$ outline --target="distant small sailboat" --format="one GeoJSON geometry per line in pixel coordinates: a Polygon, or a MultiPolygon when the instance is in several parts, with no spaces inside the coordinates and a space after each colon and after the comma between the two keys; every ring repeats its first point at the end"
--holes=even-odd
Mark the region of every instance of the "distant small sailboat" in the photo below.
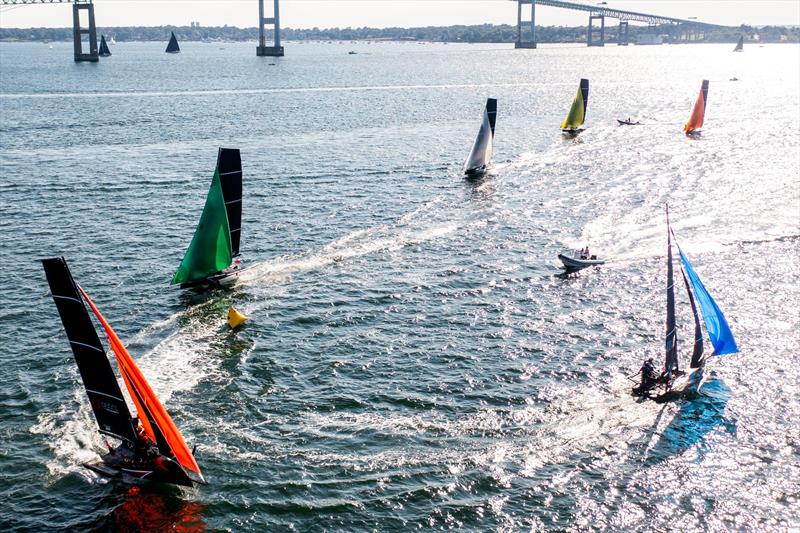
{"type": "Polygon", "coordinates": [[[566,118],[560,126],[563,133],[571,137],[577,136],[581,132],[585,130],[580,127],[584,124],[589,92],[589,79],[581,79],[577,92],[566,118]]]}
{"type": "Polygon", "coordinates": [[[117,44],[113,36],[111,36],[108,44],[113,45],[117,44]]]}
{"type": "Polygon", "coordinates": [[[735,52],[741,52],[743,51],[744,37],[745,36],[741,35],[734,49],[732,50],[735,52]]]}
{"type": "Polygon", "coordinates": [[[477,176],[482,174],[486,169],[491,160],[493,152],[493,142],[495,131],[495,126],[497,111],[497,100],[493,98],[488,98],[486,103],[480,128],[469,155],[463,167],[463,172],[468,176],[477,176]]]}
{"type": "Polygon", "coordinates": [[[76,284],[63,256],[41,260],[56,307],[60,316],[101,434],[121,440],[121,444],[114,448],[107,444],[109,451],[98,461],[83,464],[88,468],[102,475],[137,481],[143,480],[189,486],[195,483],[206,483],[195,459],[176,426],[119,338],[83,289],[76,284]],[[132,417],[106,353],[86,308],[87,304],[104,330],[124,383],[136,408],[138,417],[132,417]]]}
{"type": "Polygon", "coordinates": [[[709,84],[708,80],[703,80],[701,86],[700,92],[695,103],[693,110],[688,122],[685,125],[683,131],[689,136],[696,136],[700,134],[700,129],[703,125],[707,99],[708,88],[709,84]]]}
{"type": "Polygon", "coordinates": [[[238,259],[240,246],[242,203],[242,173],[240,153],[238,149],[219,148],[217,163],[204,208],[194,235],[178,269],[172,279],[171,284],[180,284],[180,288],[201,287],[218,287],[232,284],[242,269],[238,259]]]}
{"type": "Polygon", "coordinates": [[[112,55],[109,49],[105,39],[104,35],[101,35],[101,40],[98,52],[99,56],[105,57],[110,56],[112,55]]]}
{"type": "Polygon", "coordinates": [[[168,45],[165,51],[167,53],[180,53],[180,48],[176,37],[174,33],[175,32],[171,32],[171,37],[169,41],[168,45]]]}
{"type": "Polygon", "coordinates": [[[667,234],[668,238],[667,263],[667,291],[666,346],[664,371],[662,375],[647,382],[643,382],[632,390],[633,394],[653,399],[660,403],[682,398],[690,398],[698,393],[704,379],[705,364],[707,359],[704,355],[703,336],[699,315],[702,314],[708,334],[714,348],[713,355],[717,356],[738,353],[738,347],[724,315],[703,284],[687,257],[676,243],[680,257],[683,278],[693,314],[695,327],[693,350],[688,370],[680,370],[677,347],[677,330],[675,310],[675,298],[673,270],[672,239],[674,235],[669,223],[669,213],[667,208],[667,234]],[[698,303],[701,310],[698,314],[698,303]]]}

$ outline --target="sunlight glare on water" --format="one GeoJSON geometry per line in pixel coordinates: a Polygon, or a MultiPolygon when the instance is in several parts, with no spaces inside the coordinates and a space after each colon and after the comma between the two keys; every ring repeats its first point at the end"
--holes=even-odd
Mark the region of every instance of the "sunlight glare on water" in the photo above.
{"type": "MultiPolygon", "coordinates": [[[[562,45],[515,51],[504,45],[288,44],[286,57],[270,61],[253,57],[251,44],[185,43],[179,56],[165,55],[159,43],[121,43],[99,65],[72,64],[68,43],[0,43],[0,129],[2,270],[7,273],[0,314],[2,321],[0,496],[2,529],[379,530],[462,528],[473,530],[671,530],[680,516],[680,530],[786,530],[800,523],[799,285],[800,201],[800,46],[768,45],[733,54],[728,44],[592,48],[562,45]],[[104,449],[37,258],[65,254],[74,273],[125,342],[197,456],[209,485],[189,490],[126,486],[96,478],[81,466],[104,449]],[[676,236],[729,320],[742,352],[713,360],[703,395],[695,401],[660,405],[634,401],[628,378],[646,356],[663,357],[666,202],[676,236]],[[219,146],[241,148],[245,188],[242,248],[248,269],[232,291],[195,294],[167,287],[199,219],[219,146]],[[482,181],[466,181],[459,175],[489,96],[498,98],[494,168],[482,181]],[[591,80],[585,133],[566,141],[558,129],[582,76],[591,80]],[[556,255],[586,245],[609,262],[604,267],[562,279],[556,255]],[[703,137],[692,141],[681,133],[703,79],[711,80],[703,137]],[[232,333],[224,321],[231,304],[251,318],[243,328],[232,333]],[[615,120],[631,116],[645,125],[620,129],[615,120]]],[[[679,295],[680,356],[687,357],[693,327],[684,294],[679,295]]]]}

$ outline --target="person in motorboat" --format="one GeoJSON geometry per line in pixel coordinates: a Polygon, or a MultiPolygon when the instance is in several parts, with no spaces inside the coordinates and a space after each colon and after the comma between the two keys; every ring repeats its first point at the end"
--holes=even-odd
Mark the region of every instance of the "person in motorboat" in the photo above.
{"type": "Polygon", "coordinates": [[[589,259],[590,255],[588,244],[587,245],[581,252],[581,256],[580,259],[585,260],[589,259]]]}

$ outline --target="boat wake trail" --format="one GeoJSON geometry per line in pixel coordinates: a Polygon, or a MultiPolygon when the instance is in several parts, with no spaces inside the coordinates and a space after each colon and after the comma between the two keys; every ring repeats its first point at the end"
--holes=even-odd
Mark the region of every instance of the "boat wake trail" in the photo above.
{"type": "Polygon", "coordinates": [[[386,225],[364,230],[357,230],[325,246],[319,251],[257,264],[245,270],[240,276],[239,283],[246,285],[257,285],[263,282],[283,279],[293,273],[321,268],[350,259],[378,252],[396,250],[404,247],[440,237],[456,231],[461,225],[457,222],[452,222],[420,230],[412,229],[399,229],[386,225]]]}

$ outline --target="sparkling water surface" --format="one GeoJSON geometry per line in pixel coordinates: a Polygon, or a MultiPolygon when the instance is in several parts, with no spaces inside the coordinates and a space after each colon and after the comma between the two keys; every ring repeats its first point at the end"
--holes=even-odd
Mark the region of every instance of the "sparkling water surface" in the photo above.
{"type": "MultiPolygon", "coordinates": [[[[668,531],[739,530],[784,531],[800,525],[800,264],[800,46],[752,45],[735,55],[731,44],[634,47],[543,46],[537,50],[512,50],[506,45],[288,43],[284,58],[256,58],[253,43],[186,43],[179,55],[163,54],[164,43],[117,43],[99,64],[73,64],[70,43],[0,43],[0,231],[4,288],[0,297],[0,524],[3,530],[201,530],[396,531],[416,529],[668,531]],[[196,455],[209,485],[187,490],[160,486],[133,487],[95,477],[81,466],[104,450],[38,258],[64,254],[77,278],[124,340],[196,455]],[[665,309],[665,203],[669,203],[676,237],[727,316],[742,353],[713,360],[701,398],[662,406],[633,399],[628,378],[647,356],[662,358],[665,309]],[[195,294],[168,287],[200,215],[219,146],[241,148],[245,189],[242,250],[249,269],[233,290],[195,294]],[[482,181],[467,181],[459,174],[489,96],[499,98],[494,168],[482,181]],[[572,142],[557,130],[583,76],[591,80],[586,131],[572,142]],[[608,264],[563,279],[556,254],[588,244],[608,264]],[[704,136],[696,141],[681,134],[703,79],[710,80],[704,136]],[[242,330],[229,332],[224,316],[232,303],[251,318],[242,330]],[[615,119],[631,116],[646,125],[620,128],[615,119]]],[[[680,354],[687,360],[692,324],[686,296],[679,293],[680,354]]]]}

